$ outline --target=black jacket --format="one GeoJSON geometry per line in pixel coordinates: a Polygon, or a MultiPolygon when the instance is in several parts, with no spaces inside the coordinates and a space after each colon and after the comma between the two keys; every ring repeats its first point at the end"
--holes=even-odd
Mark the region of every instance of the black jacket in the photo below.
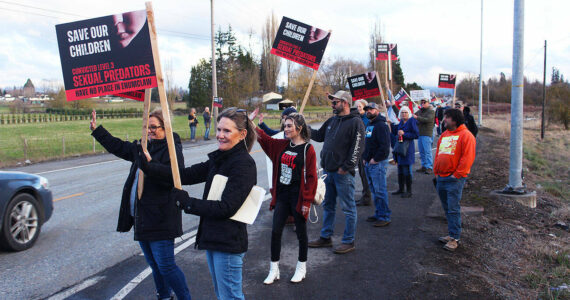
{"type": "Polygon", "coordinates": [[[368,126],[366,127],[365,140],[365,144],[364,151],[362,155],[362,159],[368,162],[373,158],[377,162],[385,160],[389,157],[390,151],[390,129],[386,123],[386,118],[378,113],[378,116],[369,122],[368,126]]]}
{"type": "MultiPolygon", "coordinates": [[[[117,228],[118,232],[128,232],[134,224],[134,240],[160,240],[173,239],[182,235],[181,212],[174,202],[168,197],[173,186],[171,173],[163,178],[159,178],[145,174],[143,192],[141,199],[135,199],[135,221],[130,214],[130,194],[138,167],[136,163],[138,152],[138,146],[133,142],[124,141],[111,135],[105,128],[99,126],[92,132],[92,136],[109,152],[120,158],[132,162],[129,173],[123,189],[117,228]]],[[[148,144],[148,151],[154,161],[159,161],[164,164],[170,164],[170,159],[166,139],[161,140],[154,140],[148,144]]],[[[184,168],[184,161],[180,139],[178,135],[174,132],[174,139],[179,167],[184,168]]]]}
{"type": "Polygon", "coordinates": [[[464,114],[465,124],[468,129],[473,135],[475,137],[476,137],[478,132],[478,128],[475,122],[474,118],[470,113],[470,108],[468,107],[464,107],[463,114],[464,114]]]}
{"type": "MultiPolygon", "coordinates": [[[[176,189],[172,189],[172,198],[177,199],[181,197],[189,198],[189,208],[185,208],[185,212],[201,216],[197,234],[196,247],[202,250],[212,250],[233,253],[242,253],[247,251],[248,245],[247,224],[228,219],[236,213],[243,203],[256,183],[257,178],[256,165],[254,160],[249,154],[243,141],[227,151],[217,150],[208,154],[209,160],[205,162],[196,164],[181,171],[181,177],[183,185],[188,185],[206,182],[202,199],[190,198],[186,192],[176,189]],[[206,200],[214,177],[217,174],[229,177],[220,201],[206,200]]],[[[161,173],[169,170],[169,166],[150,163],[149,169],[150,173],[161,173]]]]}
{"type": "Polygon", "coordinates": [[[364,145],[364,126],[357,109],[353,108],[349,114],[344,116],[334,116],[330,118],[317,130],[311,128],[311,139],[318,142],[324,142],[323,147],[320,153],[321,165],[327,172],[336,172],[341,167],[346,171],[350,172],[354,177],[355,173],[355,168],[358,164],[364,145]]]}

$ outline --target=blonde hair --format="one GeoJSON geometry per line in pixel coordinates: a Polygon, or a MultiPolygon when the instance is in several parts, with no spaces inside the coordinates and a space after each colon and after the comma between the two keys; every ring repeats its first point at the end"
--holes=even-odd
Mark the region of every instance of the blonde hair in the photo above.
{"type": "Polygon", "coordinates": [[[363,104],[363,108],[367,106],[368,104],[368,102],[367,101],[363,99],[358,99],[360,100],[355,101],[354,106],[356,107],[361,103],[363,104]]]}

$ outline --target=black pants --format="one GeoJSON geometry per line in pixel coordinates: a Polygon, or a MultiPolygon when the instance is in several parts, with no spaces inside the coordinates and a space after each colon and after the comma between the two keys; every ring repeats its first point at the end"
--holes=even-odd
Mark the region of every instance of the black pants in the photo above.
{"type": "Polygon", "coordinates": [[[277,200],[274,211],[272,232],[271,239],[271,261],[275,262],[280,260],[281,242],[283,230],[287,219],[290,215],[294,216],[297,237],[299,241],[299,250],[298,261],[304,262],[307,260],[308,244],[306,221],[303,216],[296,211],[296,207],[298,199],[290,200],[292,201],[284,200],[277,200]]]}
{"type": "Polygon", "coordinates": [[[360,176],[363,189],[362,190],[362,197],[369,199],[366,201],[371,201],[371,194],[366,175],[364,165],[362,159],[360,159],[358,169],[359,167],[359,176],[360,176]]]}

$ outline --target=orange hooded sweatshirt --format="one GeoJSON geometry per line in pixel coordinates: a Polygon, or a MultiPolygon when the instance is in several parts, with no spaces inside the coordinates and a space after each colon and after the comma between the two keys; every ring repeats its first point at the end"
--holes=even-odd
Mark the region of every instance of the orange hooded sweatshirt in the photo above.
{"type": "Polygon", "coordinates": [[[463,124],[453,131],[448,130],[443,133],[438,141],[438,142],[433,171],[437,175],[443,177],[453,175],[457,178],[467,177],[470,172],[471,167],[474,161],[476,152],[476,141],[474,137],[464,124],[463,124]]]}

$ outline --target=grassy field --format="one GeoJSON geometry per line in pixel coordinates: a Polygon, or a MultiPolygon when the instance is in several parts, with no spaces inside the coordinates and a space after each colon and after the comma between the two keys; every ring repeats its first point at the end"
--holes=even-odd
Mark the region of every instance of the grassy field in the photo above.
{"type": "MultiPolygon", "coordinates": [[[[40,123],[5,125],[0,127],[0,167],[13,166],[28,159],[34,162],[90,153],[100,153],[105,151],[98,143],[94,142],[89,129],[89,121],[68,121],[57,123],[40,123]]],[[[100,120],[97,124],[101,124],[115,136],[124,139],[132,140],[140,138],[142,125],[141,119],[112,119],[108,120],[100,120]]],[[[179,134],[183,140],[188,140],[190,135],[186,116],[174,116],[172,125],[175,132],[179,134]]],[[[199,124],[197,131],[197,138],[202,138],[205,130],[203,124],[199,124]]],[[[270,126],[277,126],[278,119],[269,119],[265,122],[270,126]]],[[[209,136],[216,136],[213,128],[209,136]]]]}

